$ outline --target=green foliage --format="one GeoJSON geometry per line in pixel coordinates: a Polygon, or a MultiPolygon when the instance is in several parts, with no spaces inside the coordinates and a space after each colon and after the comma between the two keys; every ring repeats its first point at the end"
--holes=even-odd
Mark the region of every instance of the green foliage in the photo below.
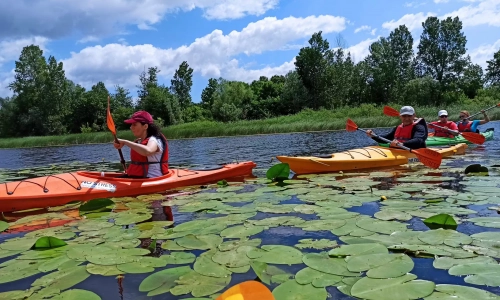
{"type": "Polygon", "coordinates": [[[267,178],[273,181],[282,181],[288,179],[290,172],[290,168],[288,163],[280,163],[273,166],[267,170],[266,174],[266,178],[267,178]]]}
{"type": "Polygon", "coordinates": [[[494,53],[493,59],[487,61],[488,67],[487,65],[486,72],[486,80],[488,84],[496,86],[500,86],[500,50],[498,50],[498,51],[494,53]]]}
{"type": "Polygon", "coordinates": [[[183,61],[179,66],[179,67],[175,72],[174,77],[171,81],[171,87],[170,89],[173,94],[177,96],[181,109],[184,110],[190,105],[192,104],[192,101],[190,93],[192,86],[192,77],[193,69],[189,67],[188,61],[183,61]]]}

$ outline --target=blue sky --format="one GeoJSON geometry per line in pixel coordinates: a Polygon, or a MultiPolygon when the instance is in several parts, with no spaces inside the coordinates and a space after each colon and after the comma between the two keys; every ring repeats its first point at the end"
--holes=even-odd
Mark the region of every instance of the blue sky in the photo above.
{"type": "Polygon", "coordinates": [[[401,24],[406,24],[412,32],[416,47],[421,31],[421,22],[431,15],[440,17],[459,16],[464,24],[464,31],[468,39],[467,48],[472,61],[485,67],[487,62],[500,47],[500,0],[429,0],[425,1],[367,0],[350,1],[258,0],[143,0],[139,1],[121,0],[87,0],[83,2],[56,0],[33,1],[27,0],[1,0],[0,5],[0,96],[12,95],[7,86],[13,79],[14,63],[24,46],[34,43],[43,48],[46,56],[53,55],[58,61],[62,61],[68,78],[88,88],[102,80],[113,94],[116,84],[130,89],[133,97],[137,96],[135,87],[139,82],[139,74],[149,67],[158,66],[161,71],[160,81],[169,86],[174,71],[185,59],[194,70],[192,98],[199,103],[201,92],[211,76],[250,82],[262,75],[285,74],[294,68],[294,58],[313,33],[321,30],[332,46],[336,47],[336,40],[340,35],[356,61],[362,60],[368,53],[369,45],[401,24]]]}

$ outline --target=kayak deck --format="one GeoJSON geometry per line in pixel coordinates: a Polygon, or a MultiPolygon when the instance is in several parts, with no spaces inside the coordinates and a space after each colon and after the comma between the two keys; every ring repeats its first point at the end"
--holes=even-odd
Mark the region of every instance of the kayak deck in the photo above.
{"type": "MultiPolygon", "coordinates": [[[[417,161],[415,154],[405,150],[378,146],[367,147],[349,150],[324,156],[277,156],[277,159],[281,162],[289,164],[291,170],[297,174],[304,174],[330,172],[345,171],[395,166],[406,164],[413,161],[417,161]]],[[[446,157],[464,154],[467,147],[466,143],[462,143],[457,145],[446,148],[439,148],[433,149],[441,153],[442,157],[446,157]]]]}
{"type": "Polygon", "coordinates": [[[143,179],[117,178],[124,173],[105,173],[102,177],[100,172],[79,171],[26,179],[19,181],[0,183],[0,212],[6,212],[63,205],[73,201],[86,201],[98,198],[133,196],[160,192],[179,187],[204,184],[214,182],[219,180],[250,175],[257,164],[251,161],[227,164],[214,169],[206,170],[170,169],[168,174],[160,177],[143,179]]]}

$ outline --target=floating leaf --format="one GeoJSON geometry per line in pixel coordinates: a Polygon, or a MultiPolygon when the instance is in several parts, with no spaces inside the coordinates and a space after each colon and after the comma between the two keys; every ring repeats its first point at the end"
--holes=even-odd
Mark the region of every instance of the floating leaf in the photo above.
{"type": "Polygon", "coordinates": [[[290,172],[290,168],[288,163],[280,163],[273,166],[267,170],[266,174],[266,178],[271,180],[274,181],[282,181],[288,179],[290,172]]]}
{"type": "Polygon", "coordinates": [[[318,271],[330,274],[342,276],[359,276],[359,273],[350,272],[347,268],[347,264],[344,259],[340,258],[331,258],[325,253],[308,253],[303,256],[303,262],[309,267],[318,271]]]}
{"type": "Polygon", "coordinates": [[[457,228],[457,224],[456,222],[452,216],[448,214],[438,214],[423,220],[423,223],[427,225],[429,228],[433,229],[442,228],[451,229],[455,229],[457,228]]]}
{"type": "Polygon", "coordinates": [[[194,249],[205,250],[215,248],[220,244],[221,244],[223,240],[220,236],[216,235],[203,235],[197,236],[190,234],[183,237],[179,238],[175,240],[179,246],[183,247],[187,249],[194,249]]]}
{"type": "Polygon", "coordinates": [[[39,278],[32,283],[32,286],[42,286],[46,288],[56,289],[63,290],[67,289],[87,279],[90,275],[86,270],[86,266],[78,266],[71,269],[67,269],[60,271],[50,273],[44,276],[39,278]]]}
{"type": "Polygon", "coordinates": [[[52,298],[54,300],[79,300],[83,299],[88,300],[101,300],[101,297],[94,293],[90,291],[78,289],[71,289],[66,291],[65,291],[58,295],[52,298]]]}
{"type": "Polygon", "coordinates": [[[193,253],[187,252],[173,252],[168,255],[161,256],[161,258],[165,260],[168,264],[187,264],[191,263],[195,261],[196,257],[193,253]]]}
{"type": "Polygon", "coordinates": [[[435,285],[433,282],[424,280],[414,280],[418,277],[410,273],[396,278],[384,279],[376,279],[364,277],[359,280],[352,286],[351,291],[352,296],[364,299],[387,299],[387,295],[397,295],[399,299],[417,299],[425,297],[429,295],[433,292],[435,285]]]}
{"type": "Polygon", "coordinates": [[[0,222],[0,232],[2,232],[9,228],[9,224],[7,222],[1,221],[0,222]]]}
{"type": "Polygon", "coordinates": [[[404,212],[396,210],[389,209],[385,209],[378,212],[374,214],[374,217],[378,219],[387,221],[392,220],[400,220],[407,221],[411,219],[412,218],[411,214],[404,212]]]}
{"type": "Polygon", "coordinates": [[[154,268],[144,263],[140,262],[141,261],[137,262],[133,261],[135,262],[121,264],[117,265],[118,270],[122,271],[124,273],[138,274],[141,273],[149,273],[154,271],[154,268]]]}
{"type": "Polygon", "coordinates": [[[458,247],[461,245],[469,244],[472,242],[472,238],[467,235],[452,230],[440,229],[442,228],[434,230],[426,231],[419,234],[418,238],[422,241],[427,244],[434,245],[445,244],[452,247],[458,247]]]}
{"type": "Polygon", "coordinates": [[[260,248],[255,248],[247,253],[248,257],[257,261],[266,263],[277,264],[287,264],[289,265],[302,263],[302,252],[293,247],[281,245],[265,245],[260,248]]]}
{"type": "Polygon", "coordinates": [[[176,284],[176,280],[180,277],[192,271],[190,267],[186,266],[170,268],[152,274],[145,278],[141,283],[139,287],[139,291],[144,292],[148,292],[148,296],[153,296],[169,292],[176,284]]]}
{"type": "Polygon", "coordinates": [[[224,229],[220,234],[222,237],[227,238],[243,238],[257,234],[263,231],[264,228],[261,226],[248,226],[238,225],[240,226],[235,226],[224,229]]]}
{"type": "Polygon", "coordinates": [[[96,275],[109,276],[114,276],[126,273],[118,269],[116,265],[98,265],[90,263],[86,265],[86,269],[88,273],[96,275]]]}
{"type": "Polygon", "coordinates": [[[38,239],[33,247],[35,249],[49,249],[56,248],[67,245],[63,240],[53,237],[42,237],[38,239]]]}
{"type": "Polygon", "coordinates": [[[120,226],[133,224],[138,223],[149,220],[153,216],[149,213],[141,212],[133,213],[135,212],[123,212],[116,215],[118,216],[114,219],[115,226],[116,225],[120,226]]]}
{"type": "Polygon", "coordinates": [[[473,263],[478,263],[497,264],[496,260],[490,257],[484,256],[476,256],[478,257],[466,258],[459,259],[448,257],[440,257],[435,259],[433,263],[433,267],[437,269],[449,269],[454,266],[459,265],[461,265],[473,263]]]}
{"type": "Polygon", "coordinates": [[[312,268],[306,267],[298,272],[295,276],[295,280],[302,285],[311,283],[315,287],[323,287],[332,286],[341,281],[343,277],[342,276],[334,275],[318,271],[312,268]]]}
{"type": "Polygon", "coordinates": [[[500,264],[478,263],[469,263],[471,264],[457,265],[452,267],[448,271],[450,275],[454,275],[458,276],[467,275],[464,280],[466,282],[472,284],[492,286],[500,286],[500,264]]]}
{"type": "Polygon", "coordinates": [[[370,219],[361,219],[355,223],[356,225],[361,228],[369,231],[381,233],[386,234],[391,234],[397,231],[407,231],[407,224],[405,224],[393,221],[386,221],[370,219]]]}
{"type": "Polygon", "coordinates": [[[220,244],[219,243],[218,249],[223,252],[226,251],[234,250],[242,246],[249,246],[256,247],[260,245],[261,243],[261,239],[255,238],[257,239],[249,239],[251,240],[246,239],[236,240],[226,241],[220,244]]]}
{"type": "Polygon", "coordinates": [[[466,286],[455,285],[445,284],[438,284],[435,288],[435,292],[429,296],[424,299],[427,300],[468,300],[472,299],[491,300],[496,300],[500,299],[500,297],[490,292],[475,288],[466,286]]]}
{"type": "Polygon", "coordinates": [[[347,268],[349,271],[356,272],[369,271],[365,274],[371,278],[392,278],[401,276],[411,271],[414,266],[413,260],[405,254],[399,254],[377,253],[378,254],[357,255],[346,258],[347,268]]]}
{"type": "Polygon", "coordinates": [[[310,284],[302,285],[294,280],[289,280],[276,287],[272,292],[276,299],[283,299],[306,300],[313,299],[318,300],[327,299],[327,292],[324,287],[318,288],[310,284]]]}
{"type": "Polygon", "coordinates": [[[94,199],[86,202],[79,207],[80,216],[90,212],[97,212],[101,211],[109,206],[116,204],[111,200],[106,198],[102,198],[98,199],[94,199]]]}
{"type": "Polygon", "coordinates": [[[483,166],[480,164],[474,164],[467,166],[464,171],[465,174],[474,173],[481,173],[485,175],[489,174],[488,173],[488,168],[483,166]]]}
{"type": "Polygon", "coordinates": [[[16,251],[25,251],[30,249],[34,245],[37,240],[37,238],[14,238],[3,241],[1,244],[0,242],[0,246],[3,250],[16,251]]]}
{"type": "Polygon", "coordinates": [[[173,251],[183,251],[187,249],[185,248],[180,246],[173,240],[167,240],[163,242],[161,246],[162,249],[173,251]]]}
{"type": "Polygon", "coordinates": [[[194,271],[202,275],[213,277],[225,277],[230,276],[231,272],[221,265],[213,260],[212,261],[212,257],[216,252],[216,250],[212,250],[205,252],[198,256],[193,266],[194,271]]]}
{"type": "Polygon", "coordinates": [[[300,241],[299,239],[299,244],[296,244],[295,247],[301,249],[309,248],[316,249],[323,249],[334,248],[338,246],[337,242],[332,240],[324,239],[314,240],[316,239],[301,239],[300,241]]]}
{"type": "Polygon", "coordinates": [[[270,285],[273,280],[273,277],[276,278],[276,276],[285,275],[290,275],[285,271],[275,266],[266,264],[266,263],[256,261],[252,261],[250,265],[253,270],[260,280],[265,283],[269,285],[270,285]]]}
{"type": "Polygon", "coordinates": [[[61,265],[72,260],[65,255],[61,255],[61,256],[56,257],[43,262],[37,269],[41,272],[49,272],[58,269],[60,265],[61,265]]]}
{"type": "Polygon", "coordinates": [[[330,250],[329,255],[335,257],[356,256],[360,255],[375,254],[387,254],[388,252],[386,246],[380,244],[374,243],[369,243],[365,244],[343,245],[336,249],[330,250]]]}
{"type": "Polygon", "coordinates": [[[178,285],[172,288],[170,292],[175,296],[191,293],[195,297],[200,297],[210,295],[215,293],[221,290],[228,285],[231,280],[231,275],[223,278],[217,277],[211,277],[202,275],[193,271],[181,276],[181,277],[176,281],[178,285]]]}
{"type": "Polygon", "coordinates": [[[0,284],[5,283],[16,281],[36,274],[40,272],[37,268],[44,262],[42,261],[16,260],[14,260],[13,263],[0,269],[0,284]]]}
{"type": "Polygon", "coordinates": [[[250,260],[247,255],[248,249],[253,249],[251,248],[255,246],[242,246],[232,250],[221,252],[219,251],[214,253],[214,254],[211,258],[213,261],[228,268],[236,268],[243,267],[250,264],[250,260]]]}

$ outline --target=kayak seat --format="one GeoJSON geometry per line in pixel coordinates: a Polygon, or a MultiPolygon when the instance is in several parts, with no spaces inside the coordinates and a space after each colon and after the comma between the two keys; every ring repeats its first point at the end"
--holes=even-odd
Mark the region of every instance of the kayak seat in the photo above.
{"type": "Polygon", "coordinates": [[[321,158],[331,158],[334,156],[331,154],[320,154],[318,155],[314,155],[314,157],[321,158]]]}

